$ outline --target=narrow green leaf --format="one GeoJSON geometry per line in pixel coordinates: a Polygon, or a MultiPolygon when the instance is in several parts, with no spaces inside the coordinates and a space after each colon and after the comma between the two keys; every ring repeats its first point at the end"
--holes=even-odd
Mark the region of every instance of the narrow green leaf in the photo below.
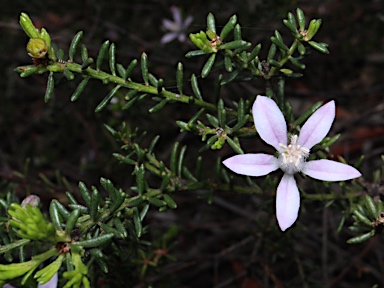
{"type": "Polygon", "coordinates": [[[227,36],[228,36],[230,32],[232,32],[237,22],[237,16],[235,15],[233,15],[229,20],[225,26],[223,28],[220,34],[220,37],[221,41],[224,41],[227,36]]]}
{"type": "Polygon", "coordinates": [[[50,72],[48,77],[47,86],[44,98],[44,102],[47,103],[50,101],[53,95],[54,89],[54,81],[53,72],[50,72]]]}
{"type": "Polygon", "coordinates": [[[216,55],[217,54],[211,54],[211,55],[203,67],[201,76],[203,77],[201,78],[205,78],[210,72],[212,68],[215,61],[216,55]]]}
{"type": "Polygon", "coordinates": [[[27,35],[31,38],[39,38],[40,36],[38,31],[34,25],[27,13],[22,12],[20,16],[19,23],[22,28],[27,35]]]}
{"type": "Polygon", "coordinates": [[[300,55],[305,55],[306,51],[306,49],[304,45],[303,46],[302,42],[298,42],[298,51],[300,55]]]}
{"type": "Polygon", "coordinates": [[[368,209],[366,209],[368,212],[371,219],[376,219],[379,215],[380,212],[378,211],[375,203],[373,199],[369,195],[365,195],[365,207],[368,209]]]}
{"type": "Polygon", "coordinates": [[[84,43],[83,45],[82,43],[81,48],[81,54],[82,62],[86,62],[88,59],[88,51],[84,43]]]}
{"type": "Polygon", "coordinates": [[[56,200],[51,200],[56,202],[55,203],[57,209],[59,213],[65,221],[66,220],[67,220],[70,215],[70,213],[65,207],[65,206],[56,200]]]}
{"type": "Polygon", "coordinates": [[[283,21],[284,25],[286,25],[293,34],[295,36],[299,34],[297,31],[296,26],[292,24],[289,20],[284,19],[283,21]]]}
{"type": "Polygon", "coordinates": [[[157,89],[158,84],[158,80],[156,78],[153,74],[149,73],[148,76],[149,83],[150,85],[156,87],[157,89]]]}
{"type": "Polygon", "coordinates": [[[224,64],[226,71],[231,72],[233,71],[232,61],[230,57],[227,55],[225,55],[224,58],[224,64]]]}
{"type": "Polygon", "coordinates": [[[238,24],[236,24],[234,28],[234,40],[242,40],[241,31],[241,26],[238,24]]]}
{"type": "Polygon", "coordinates": [[[288,12],[287,18],[291,25],[296,28],[297,25],[296,20],[294,16],[291,12],[288,12]]]}
{"type": "Polygon", "coordinates": [[[297,18],[299,25],[300,30],[303,31],[305,30],[305,17],[303,11],[299,8],[297,8],[296,11],[297,18]]]}
{"type": "Polygon", "coordinates": [[[109,62],[110,70],[113,76],[116,76],[116,47],[114,43],[112,43],[109,48],[109,62]]]}
{"type": "Polygon", "coordinates": [[[181,148],[180,153],[178,158],[177,169],[177,174],[180,179],[182,175],[182,172],[183,162],[187,146],[185,145],[181,148]]]}
{"type": "Polygon", "coordinates": [[[244,152],[237,143],[233,141],[230,137],[226,136],[228,137],[226,139],[228,143],[235,152],[239,154],[244,154],[244,152]]]}
{"type": "Polygon", "coordinates": [[[177,208],[177,204],[176,203],[173,199],[172,197],[167,194],[164,194],[163,196],[165,203],[166,201],[167,206],[171,208],[171,209],[175,209],[177,208]]]}
{"type": "Polygon", "coordinates": [[[86,207],[82,205],[76,204],[70,204],[68,205],[72,210],[76,209],[80,209],[82,214],[86,214],[89,213],[89,209],[86,207]]]}
{"type": "Polygon", "coordinates": [[[65,232],[69,235],[71,233],[75,226],[77,222],[77,221],[81,214],[81,210],[79,209],[74,209],[71,213],[66,223],[65,232]]]}
{"type": "Polygon", "coordinates": [[[128,235],[126,228],[125,228],[123,223],[122,222],[119,218],[115,217],[113,220],[114,224],[116,228],[119,232],[121,234],[122,238],[126,238],[128,235]]]}
{"type": "Polygon", "coordinates": [[[283,67],[281,66],[283,65],[279,62],[273,59],[269,59],[268,62],[271,66],[279,68],[283,67]]]}
{"type": "Polygon", "coordinates": [[[20,77],[25,78],[30,76],[36,73],[34,72],[37,72],[38,68],[37,66],[31,66],[33,67],[28,67],[28,69],[22,70],[21,74],[20,72],[20,77]]]}
{"type": "Polygon", "coordinates": [[[235,80],[242,70],[243,69],[238,69],[234,71],[229,75],[229,76],[224,79],[220,81],[220,86],[222,86],[226,85],[231,82],[235,80]]]}
{"type": "Polygon", "coordinates": [[[177,66],[176,81],[177,79],[177,87],[180,95],[183,95],[183,66],[181,62],[179,62],[177,66]]]}
{"type": "Polygon", "coordinates": [[[148,58],[146,53],[144,52],[143,51],[141,58],[141,65],[142,75],[145,85],[148,85],[149,78],[148,65],[148,58]]]}
{"type": "Polygon", "coordinates": [[[91,204],[89,208],[90,216],[92,220],[96,221],[97,219],[98,214],[99,202],[100,197],[99,193],[97,189],[93,189],[91,196],[91,204]]]}
{"type": "Polygon", "coordinates": [[[88,190],[87,186],[82,182],[80,180],[79,185],[79,187],[80,193],[84,200],[86,205],[89,207],[91,204],[91,195],[88,190]]]}
{"type": "Polygon", "coordinates": [[[327,47],[329,46],[325,43],[318,43],[314,41],[308,41],[308,44],[317,50],[325,54],[329,54],[330,53],[327,47]]]}
{"type": "Polygon", "coordinates": [[[176,175],[177,171],[178,156],[178,152],[179,142],[175,142],[172,149],[171,153],[170,166],[171,173],[174,175],[176,175]]]}
{"type": "Polygon", "coordinates": [[[138,194],[141,195],[144,193],[145,189],[145,169],[143,164],[139,165],[141,166],[136,166],[135,169],[135,171],[138,194]]]}
{"type": "Polygon", "coordinates": [[[282,40],[281,38],[281,40],[273,36],[270,39],[272,43],[276,44],[278,47],[285,51],[289,51],[289,49],[284,43],[282,40]]]}
{"type": "Polygon", "coordinates": [[[145,200],[143,196],[135,196],[128,199],[127,203],[127,207],[135,207],[141,204],[145,200]]]}
{"type": "Polygon", "coordinates": [[[361,243],[369,239],[374,235],[375,231],[376,230],[371,230],[371,231],[364,234],[359,235],[349,239],[347,242],[349,244],[356,244],[361,243]]]}
{"type": "Polygon", "coordinates": [[[133,210],[133,219],[136,233],[137,237],[141,237],[143,230],[142,231],[142,226],[140,218],[137,207],[134,207],[133,210]]]}
{"type": "Polygon", "coordinates": [[[126,74],[126,70],[122,64],[118,63],[117,62],[116,67],[117,71],[120,77],[125,80],[127,79],[126,74]]]}
{"type": "Polygon", "coordinates": [[[294,65],[300,69],[305,69],[306,66],[297,59],[291,56],[290,55],[289,60],[293,65],[294,65]]]}
{"type": "Polygon", "coordinates": [[[131,75],[134,69],[137,67],[138,63],[137,59],[133,59],[127,68],[126,73],[126,78],[130,78],[131,75]]]}
{"type": "Polygon", "coordinates": [[[157,198],[151,197],[150,197],[146,200],[148,200],[148,202],[157,207],[161,207],[166,206],[166,202],[157,198]]]}
{"type": "Polygon", "coordinates": [[[150,114],[151,113],[155,113],[159,111],[167,104],[168,100],[169,99],[165,99],[163,100],[154,106],[152,107],[148,110],[150,114]]]}
{"type": "Polygon", "coordinates": [[[194,51],[190,51],[185,54],[186,59],[187,58],[190,58],[199,56],[203,55],[208,54],[208,52],[200,50],[192,50],[194,51]]]}
{"type": "Polygon", "coordinates": [[[157,83],[157,93],[160,94],[163,92],[164,80],[160,78],[157,83]]]}
{"type": "Polygon", "coordinates": [[[125,194],[123,192],[119,191],[117,191],[115,199],[113,199],[111,205],[109,209],[110,213],[111,214],[115,213],[121,206],[123,203],[125,199],[125,194]]]}
{"type": "Polygon", "coordinates": [[[55,229],[59,230],[63,230],[61,220],[60,215],[55,203],[55,200],[52,200],[49,207],[49,212],[50,218],[52,223],[55,228],[55,229]]]}
{"type": "Polygon", "coordinates": [[[66,191],[66,195],[71,203],[74,204],[78,204],[76,200],[72,194],[68,191],[66,191]]]}
{"type": "Polygon", "coordinates": [[[255,47],[247,57],[246,62],[249,62],[255,59],[259,52],[260,52],[261,48],[261,44],[256,45],[255,47]]]}
{"type": "Polygon", "coordinates": [[[15,240],[14,242],[4,245],[6,243],[2,243],[4,244],[0,246],[0,254],[3,254],[8,252],[12,250],[23,246],[27,244],[32,240],[29,239],[21,239],[19,240],[15,240]]]}
{"type": "Polygon", "coordinates": [[[112,233],[108,233],[94,238],[92,239],[76,242],[75,243],[74,245],[80,246],[84,248],[88,248],[99,247],[103,245],[108,243],[114,236],[112,233]]]}
{"type": "Polygon", "coordinates": [[[226,123],[226,111],[224,107],[224,103],[223,99],[220,99],[218,102],[217,110],[218,116],[219,126],[224,128],[226,123]]]}
{"type": "Polygon", "coordinates": [[[249,47],[248,42],[247,42],[243,40],[233,40],[235,41],[228,42],[224,44],[223,43],[220,47],[221,50],[226,49],[232,50],[234,49],[238,49],[243,47],[247,45],[248,45],[247,48],[249,47]]]}
{"type": "Polygon", "coordinates": [[[74,55],[81,40],[83,36],[83,31],[79,31],[74,37],[70,45],[69,54],[69,60],[72,61],[73,61],[74,55]]]}
{"type": "Polygon", "coordinates": [[[293,127],[299,126],[300,125],[310,117],[315,111],[321,107],[323,102],[321,101],[319,101],[314,104],[303,113],[301,115],[293,124],[293,127]]]}
{"type": "Polygon", "coordinates": [[[274,58],[275,55],[277,50],[276,44],[272,43],[269,50],[267,58],[268,61],[274,58]]]}
{"type": "Polygon", "coordinates": [[[75,77],[73,73],[68,69],[64,69],[63,72],[63,73],[67,80],[72,81],[75,77]]]}
{"type": "Polygon", "coordinates": [[[207,30],[211,30],[212,32],[216,33],[216,28],[214,15],[211,13],[209,13],[207,17],[207,30]]]}
{"type": "Polygon", "coordinates": [[[352,210],[353,215],[355,215],[358,220],[366,225],[370,227],[372,227],[372,221],[371,221],[358,210],[354,210],[353,212],[352,210]]]}
{"type": "Polygon", "coordinates": [[[77,100],[84,90],[87,85],[89,81],[90,77],[85,77],[80,83],[72,95],[70,99],[73,102],[77,100]]]}
{"type": "Polygon", "coordinates": [[[143,221],[149,210],[150,205],[147,203],[147,205],[146,203],[141,211],[139,217],[140,215],[140,221],[143,221]]]}
{"type": "Polygon", "coordinates": [[[191,80],[191,84],[193,92],[197,99],[202,100],[202,96],[200,90],[198,86],[197,78],[194,73],[193,75],[192,73],[191,80]]]}
{"type": "Polygon", "coordinates": [[[111,180],[101,177],[100,179],[100,183],[104,189],[108,192],[109,197],[113,200],[117,198],[119,193],[117,189],[115,187],[111,181],[111,180]]]}
{"type": "Polygon", "coordinates": [[[209,122],[213,127],[218,128],[220,126],[219,121],[219,119],[212,115],[207,113],[206,116],[206,117],[209,122]]]}
{"type": "Polygon", "coordinates": [[[109,103],[115,95],[118,90],[120,89],[121,85],[117,85],[114,89],[110,91],[110,92],[100,103],[96,108],[95,111],[97,113],[103,110],[109,103]]]}
{"type": "Polygon", "coordinates": [[[101,66],[104,59],[108,50],[109,44],[110,44],[109,40],[106,40],[102,45],[99,51],[96,62],[96,67],[98,71],[101,69],[101,66]]]}

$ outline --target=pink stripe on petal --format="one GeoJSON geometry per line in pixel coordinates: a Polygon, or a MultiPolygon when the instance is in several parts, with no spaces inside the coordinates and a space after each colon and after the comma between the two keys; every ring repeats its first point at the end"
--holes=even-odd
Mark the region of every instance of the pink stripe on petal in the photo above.
{"type": "Polygon", "coordinates": [[[331,127],[335,117],[335,101],[331,101],[324,105],[314,112],[304,124],[301,129],[298,140],[298,144],[303,147],[310,149],[316,144],[322,141],[322,140],[328,133],[331,127]]]}
{"type": "Polygon", "coordinates": [[[256,99],[253,106],[252,110],[256,129],[262,139],[267,143],[273,146],[277,151],[281,151],[280,143],[286,145],[287,143],[287,127],[286,122],[282,113],[277,105],[275,101],[265,96],[258,95],[256,99]]]}
{"type": "Polygon", "coordinates": [[[279,225],[282,231],[284,231],[293,225],[297,218],[300,205],[300,195],[293,175],[285,174],[284,175],[277,189],[276,202],[276,214],[279,225]]]}
{"type": "Polygon", "coordinates": [[[222,162],[225,166],[234,172],[238,174],[250,176],[261,176],[266,175],[273,171],[278,169],[278,163],[277,158],[271,155],[265,154],[243,154],[234,156],[227,159],[222,162]]]}
{"type": "Polygon", "coordinates": [[[349,165],[334,161],[322,159],[323,160],[316,160],[307,162],[302,172],[307,175],[311,177],[319,180],[328,181],[343,181],[352,179],[357,178],[361,176],[361,174],[358,170],[353,167],[349,165]]]}

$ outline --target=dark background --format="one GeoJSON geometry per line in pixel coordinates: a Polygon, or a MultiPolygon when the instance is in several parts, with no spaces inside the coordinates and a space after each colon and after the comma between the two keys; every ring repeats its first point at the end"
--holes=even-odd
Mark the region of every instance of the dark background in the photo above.
{"type": "MultiPolygon", "coordinates": [[[[28,1],[15,0],[2,4],[0,15],[0,178],[15,183],[16,191],[21,198],[28,193],[38,193],[46,202],[54,197],[65,201],[64,184],[55,182],[55,175],[63,175],[74,188],[80,180],[95,186],[101,176],[111,179],[125,189],[133,182],[125,166],[119,166],[110,154],[118,150],[118,145],[102,127],[103,122],[113,125],[118,121],[128,121],[132,127],[139,126],[151,135],[161,134],[159,153],[165,159],[169,155],[170,145],[177,139],[179,130],[174,122],[183,116],[185,106],[176,105],[161,112],[162,122],[146,112],[150,106],[144,104],[125,114],[111,109],[104,113],[95,114],[94,109],[111,88],[96,81],[92,82],[76,104],[69,100],[79,81],[57,83],[54,100],[46,105],[43,100],[47,77],[35,75],[26,79],[20,78],[13,68],[32,62],[25,51],[27,37],[18,25],[19,12],[27,12],[37,26],[46,28],[57,46],[67,51],[73,36],[80,30],[84,30],[84,40],[90,55],[95,57],[102,42],[109,39],[117,45],[117,61],[125,65],[145,51],[149,56],[151,73],[166,79],[166,86],[173,87],[177,62],[181,61],[189,72],[199,73],[203,59],[184,59],[184,53],[195,48],[188,42],[182,43],[175,41],[162,46],[159,41],[165,32],[161,24],[163,18],[173,19],[169,9],[173,5],[180,7],[184,13],[193,16],[194,20],[188,32],[197,32],[205,29],[207,13],[215,14],[218,31],[234,13],[242,26],[243,38],[255,44],[263,43],[262,55],[266,55],[270,37],[276,28],[288,40],[290,33],[281,22],[288,12],[300,7],[309,19],[321,18],[324,22],[315,40],[328,43],[331,54],[327,55],[314,51],[304,61],[307,67],[302,78],[286,81],[286,96],[293,104],[293,109],[297,115],[316,101],[335,99],[338,105],[337,118],[331,134],[342,133],[342,138],[332,147],[334,155],[341,155],[351,163],[364,153],[366,159],[360,169],[368,180],[372,179],[372,173],[381,166],[380,155],[384,153],[384,50],[384,2],[379,0],[297,1],[280,0],[266,1],[202,1],[90,1],[28,1]],[[44,177],[58,184],[48,189],[44,182],[44,177]],[[18,177],[15,171],[23,173],[23,177],[18,177]]],[[[310,203],[301,210],[302,215],[296,227],[284,234],[271,225],[268,230],[259,230],[253,219],[267,216],[261,212],[255,215],[258,201],[247,195],[220,194],[213,205],[197,200],[194,194],[178,196],[179,209],[163,217],[153,213],[149,220],[162,234],[162,228],[177,225],[181,231],[174,252],[176,262],[164,264],[158,274],[151,272],[146,280],[159,287],[370,287],[375,283],[383,286],[384,259],[382,249],[382,237],[363,244],[351,246],[344,241],[354,235],[346,229],[336,233],[344,205],[321,202],[310,203]]],[[[221,91],[225,97],[252,96],[265,93],[262,80],[258,82],[229,85],[221,91]]],[[[209,78],[198,82],[205,93],[212,91],[213,80],[209,78]]],[[[124,265],[115,271],[117,283],[124,280],[124,265]]],[[[224,157],[231,153],[229,148],[219,152],[224,157]]],[[[186,145],[192,137],[183,135],[186,145]]],[[[270,223],[276,220],[267,218],[270,223]]]]}

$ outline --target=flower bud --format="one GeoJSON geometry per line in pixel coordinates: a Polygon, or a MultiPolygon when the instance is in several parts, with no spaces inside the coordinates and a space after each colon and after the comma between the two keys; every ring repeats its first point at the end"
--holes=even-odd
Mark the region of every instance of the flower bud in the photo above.
{"type": "Polygon", "coordinates": [[[37,207],[38,206],[40,202],[40,198],[36,195],[32,195],[34,194],[28,196],[22,201],[21,205],[24,209],[25,208],[27,204],[33,206],[33,207],[37,207]]]}
{"type": "Polygon", "coordinates": [[[48,50],[48,45],[45,40],[44,40],[40,38],[31,38],[28,43],[26,47],[26,49],[28,53],[28,55],[34,58],[44,58],[48,50]]]}

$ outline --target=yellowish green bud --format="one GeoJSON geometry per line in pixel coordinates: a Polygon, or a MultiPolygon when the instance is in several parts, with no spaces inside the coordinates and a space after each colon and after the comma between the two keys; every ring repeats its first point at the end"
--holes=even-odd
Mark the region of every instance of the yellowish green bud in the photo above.
{"type": "Polygon", "coordinates": [[[34,58],[44,58],[49,48],[47,42],[41,38],[31,38],[28,43],[26,49],[28,53],[28,55],[34,58]]]}

